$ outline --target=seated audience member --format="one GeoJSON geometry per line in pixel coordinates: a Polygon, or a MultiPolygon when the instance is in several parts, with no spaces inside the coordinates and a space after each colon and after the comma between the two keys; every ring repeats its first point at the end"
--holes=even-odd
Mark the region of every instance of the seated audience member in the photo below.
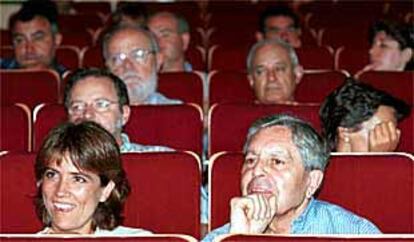
{"type": "Polygon", "coordinates": [[[244,150],[245,160],[241,172],[241,186],[242,196],[233,198],[231,202],[230,223],[223,226],[213,231],[205,237],[203,241],[211,241],[220,234],[232,233],[255,234],[351,234],[380,233],[377,227],[366,219],[362,218],[343,208],[333,204],[313,198],[313,196],[320,186],[324,177],[324,173],[329,157],[329,150],[324,139],[308,124],[301,120],[283,114],[261,118],[252,125],[248,132],[244,150]]]}
{"type": "Polygon", "coordinates": [[[147,16],[148,18],[147,10],[145,4],[144,4],[140,2],[119,2],[116,9],[112,16],[112,24],[129,24],[138,26],[142,27],[146,26],[147,16]]]}
{"type": "Polygon", "coordinates": [[[183,17],[169,12],[158,12],[151,16],[148,21],[148,26],[151,32],[155,34],[160,47],[160,51],[163,55],[164,58],[161,72],[188,71],[192,71],[192,67],[185,57],[185,52],[188,48],[190,41],[189,24],[183,17]]]}
{"type": "Polygon", "coordinates": [[[87,120],[95,122],[99,124],[112,134],[120,147],[121,153],[130,152],[151,152],[172,151],[173,149],[161,146],[147,146],[131,142],[127,134],[122,132],[123,127],[129,120],[131,113],[127,89],[124,82],[116,76],[108,71],[99,69],[80,69],[73,73],[69,79],[65,87],[64,98],[65,107],[68,114],[69,121],[77,123],[87,120]]]}
{"type": "Polygon", "coordinates": [[[381,71],[403,71],[405,70],[414,71],[414,30],[412,25],[404,25],[389,21],[379,21],[374,24],[370,30],[369,39],[371,46],[369,51],[370,57],[370,64],[364,68],[364,71],[370,70],[381,71]]]}
{"type": "Polygon", "coordinates": [[[265,104],[273,104],[290,103],[294,102],[294,94],[296,87],[299,83],[303,75],[303,69],[299,64],[298,58],[293,48],[285,42],[278,39],[272,40],[264,40],[257,42],[250,50],[247,59],[248,78],[256,96],[257,102],[265,104]]]}
{"type": "Polygon", "coordinates": [[[44,228],[39,234],[92,234],[99,235],[136,234],[145,235],[151,233],[142,229],[121,226],[123,205],[130,192],[130,186],[122,165],[119,148],[113,136],[97,124],[92,122],[83,122],[78,124],[68,123],[61,124],[50,132],[43,143],[37,155],[34,169],[36,178],[37,190],[37,195],[35,199],[36,209],[39,219],[43,222],[44,228]]]}
{"type": "Polygon", "coordinates": [[[55,57],[56,50],[62,40],[62,36],[59,32],[57,21],[57,11],[56,6],[53,2],[46,0],[31,0],[24,3],[22,7],[18,12],[11,16],[9,23],[9,27],[11,31],[15,58],[9,59],[1,59],[0,64],[2,69],[31,69],[35,70],[42,69],[50,69],[56,71],[61,77],[66,70],[66,68],[58,63],[55,57]]]}
{"type": "Polygon", "coordinates": [[[301,31],[299,17],[293,10],[286,6],[282,5],[283,6],[275,6],[269,7],[260,15],[259,24],[259,30],[256,34],[256,40],[269,39],[274,39],[278,38],[281,39],[289,44],[294,48],[298,48],[302,46],[301,37],[301,31]]]}
{"type": "Polygon", "coordinates": [[[132,105],[147,104],[155,105],[160,104],[181,104],[181,100],[169,99],[157,91],[158,78],[157,73],[163,62],[163,55],[159,52],[159,48],[156,40],[152,33],[144,29],[130,25],[116,25],[107,31],[103,40],[103,55],[108,69],[124,81],[127,86],[130,100],[132,105]]]}
{"type": "Polygon", "coordinates": [[[323,132],[329,144],[331,150],[339,152],[367,152],[374,151],[381,152],[394,151],[397,147],[399,143],[401,132],[397,127],[398,121],[409,115],[411,109],[409,105],[398,99],[382,91],[376,89],[368,85],[349,78],[344,84],[332,92],[324,101],[320,109],[320,117],[323,128],[323,132]]]}

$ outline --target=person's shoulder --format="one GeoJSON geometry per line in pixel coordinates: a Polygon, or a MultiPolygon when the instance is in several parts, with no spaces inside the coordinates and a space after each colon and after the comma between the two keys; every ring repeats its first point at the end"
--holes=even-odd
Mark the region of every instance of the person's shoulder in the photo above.
{"type": "Polygon", "coordinates": [[[148,235],[152,234],[151,232],[143,229],[137,228],[128,227],[122,226],[118,226],[112,230],[97,229],[95,233],[95,235],[124,235],[128,234],[141,235],[148,235]]]}
{"type": "Polygon", "coordinates": [[[18,69],[19,67],[16,60],[13,58],[0,58],[0,68],[3,69],[18,69]]]}
{"type": "Polygon", "coordinates": [[[170,105],[179,104],[183,104],[183,101],[177,99],[173,99],[169,98],[158,92],[156,92],[151,95],[150,96],[147,101],[146,104],[155,105],[170,105]]]}
{"type": "Polygon", "coordinates": [[[323,217],[328,218],[329,223],[336,226],[335,232],[340,233],[358,234],[362,234],[381,233],[377,226],[367,219],[356,214],[338,205],[334,204],[328,202],[314,199],[314,206],[317,214],[323,217]]]}
{"type": "Polygon", "coordinates": [[[221,227],[215,229],[209,233],[203,238],[201,242],[212,242],[217,236],[227,234],[230,232],[230,223],[226,224],[221,227]]]}

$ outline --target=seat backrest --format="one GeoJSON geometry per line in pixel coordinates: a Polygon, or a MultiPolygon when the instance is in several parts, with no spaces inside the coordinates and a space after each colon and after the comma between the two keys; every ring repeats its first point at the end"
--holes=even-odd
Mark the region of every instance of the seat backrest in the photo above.
{"type": "Polygon", "coordinates": [[[315,46],[311,47],[306,47],[295,49],[297,55],[299,60],[300,65],[306,70],[311,69],[334,69],[334,57],[326,47],[318,47],[315,46]]]}
{"type": "Polygon", "coordinates": [[[245,141],[248,129],[254,121],[262,117],[279,113],[284,113],[293,115],[308,121],[314,127],[320,131],[319,106],[310,104],[292,105],[268,105],[246,104],[228,103],[226,104],[216,104],[210,109],[209,116],[209,155],[222,151],[241,151],[245,141]]]}
{"type": "Polygon", "coordinates": [[[112,235],[111,237],[107,236],[108,237],[99,236],[95,237],[89,236],[79,237],[64,237],[66,238],[59,237],[55,237],[48,235],[41,236],[37,235],[19,234],[18,235],[0,234],[0,241],[21,242],[37,242],[35,241],[43,242],[45,241],[50,242],[62,242],[60,241],[81,242],[87,241],[95,242],[99,241],[100,242],[134,242],[138,241],[143,242],[195,242],[199,241],[190,236],[179,234],[153,234],[149,236],[130,235],[126,236],[118,236],[116,237],[112,235]]]}
{"type": "Polygon", "coordinates": [[[380,89],[390,94],[403,100],[412,106],[414,103],[414,71],[403,71],[399,72],[395,71],[369,71],[367,72],[363,72],[359,77],[360,80],[371,85],[376,88],[380,89]]]}
{"type": "Polygon", "coordinates": [[[81,56],[81,66],[84,68],[89,67],[93,67],[104,68],[105,66],[105,61],[100,46],[97,45],[95,46],[85,48],[81,56]]]}
{"type": "Polygon", "coordinates": [[[34,175],[34,168],[35,153],[9,153],[0,155],[0,218],[0,233],[34,233],[41,230],[42,226],[36,215],[33,200],[36,194],[36,183],[34,175]]]}
{"type": "MultiPolygon", "coordinates": [[[[202,116],[200,108],[189,104],[183,105],[165,105],[131,106],[131,116],[125,128],[125,130],[132,142],[149,145],[161,145],[170,147],[181,150],[189,150],[201,154],[202,150],[202,116]]],[[[53,104],[41,106],[34,115],[33,134],[34,143],[33,148],[37,152],[44,138],[50,130],[58,124],[67,120],[66,112],[63,105],[53,104]]]]}
{"type": "Polygon", "coordinates": [[[59,99],[59,82],[60,82],[58,74],[49,70],[0,70],[1,100],[2,105],[7,104],[20,103],[24,103],[31,109],[38,104],[43,103],[57,103],[59,99]]]}
{"type": "Polygon", "coordinates": [[[128,226],[139,227],[147,229],[156,233],[177,233],[190,235],[199,239],[200,225],[200,198],[201,176],[201,165],[197,156],[191,153],[183,152],[175,152],[173,153],[131,153],[123,155],[124,167],[131,183],[132,191],[126,203],[124,212],[125,216],[124,224],[128,226]]]}
{"type": "MultiPolygon", "coordinates": [[[[334,154],[331,158],[330,163],[325,173],[323,185],[319,193],[318,198],[337,204],[351,211],[372,221],[383,233],[413,233],[414,229],[414,157],[406,153],[366,153],[364,154],[334,154]]],[[[229,221],[229,203],[232,197],[240,195],[240,174],[243,158],[243,153],[223,153],[210,158],[211,166],[209,171],[210,185],[210,228],[213,229],[224,224],[229,221]]]]}
{"type": "Polygon", "coordinates": [[[401,131],[400,143],[399,144],[397,148],[397,151],[404,152],[414,153],[414,142],[413,138],[414,128],[414,109],[411,109],[411,112],[409,116],[403,120],[398,123],[398,127],[401,131]]]}
{"type": "MultiPolygon", "coordinates": [[[[197,156],[189,152],[173,152],[171,153],[130,153],[122,156],[123,164],[131,186],[131,192],[125,205],[124,214],[124,224],[127,226],[143,228],[156,233],[169,233],[186,234],[199,239],[201,169],[201,165],[197,156]]],[[[1,218],[0,233],[33,233],[41,230],[42,225],[36,217],[33,199],[36,194],[36,183],[34,175],[34,169],[35,153],[7,153],[0,157],[1,218]]]]}
{"type": "Polygon", "coordinates": [[[158,83],[158,91],[170,98],[179,99],[183,101],[189,103],[194,103],[203,108],[203,82],[200,76],[194,72],[172,72],[170,73],[160,73],[158,83]]]}
{"type": "Polygon", "coordinates": [[[356,49],[351,46],[352,47],[346,47],[340,48],[336,51],[335,56],[335,65],[337,70],[345,70],[349,72],[351,75],[357,74],[356,73],[361,70],[367,65],[370,63],[368,49],[356,49]]]}
{"type": "Polygon", "coordinates": [[[31,113],[28,107],[22,104],[16,104],[14,105],[1,106],[0,111],[0,150],[19,151],[30,151],[31,147],[31,133],[32,129],[31,120],[31,113]]]}

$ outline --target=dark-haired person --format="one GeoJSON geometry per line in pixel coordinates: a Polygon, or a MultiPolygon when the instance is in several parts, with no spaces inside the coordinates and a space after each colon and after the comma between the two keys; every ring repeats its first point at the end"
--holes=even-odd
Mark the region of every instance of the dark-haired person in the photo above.
{"type": "Polygon", "coordinates": [[[56,61],[55,55],[57,47],[61,44],[62,36],[59,32],[57,21],[57,11],[56,6],[53,2],[46,0],[32,0],[24,3],[21,9],[10,18],[9,27],[11,31],[14,51],[14,58],[10,59],[1,59],[0,64],[2,69],[50,69],[56,71],[61,77],[67,69],[56,61]]]}
{"type": "Polygon", "coordinates": [[[323,132],[332,150],[339,152],[368,152],[372,151],[381,152],[394,151],[397,147],[399,143],[402,131],[397,127],[399,121],[408,116],[411,110],[410,106],[403,101],[368,85],[349,78],[343,85],[334,90],[331,94],[327,96],[320,108],[320,117],[323,128],[323,132]]]}
{"type": "Polygon", "coordinates": [[[164,55],[163,64],[160,71],[163,72],[172,72],[185,71],[189,72],[192,71],[192,65],[186,60],[185,53],[189,46],[190,42],[189,24],[182,16],[169,12],[157,12],[149,17],[148,23],[148,27],[152,33],[153,32],[156,37],[160,48],[160,52],[164,55]]]}
{"type": "Polygon", "coordinates": [[[268,39],[272,39],[279,38],[291,45],[294,48],[298,48],[302,46],[302,42],[300,37],[301,33],[300,23],[298,15],[290,8],[286,6],[283,5],[279,6],[275,6],[269,7],[264,10],[260,16],[259,23],[259,30],[256,34],[256,40],[268,39]]]}
{"type": "Polygon", "coordinates": [[[121,162],[120,153],[117,143],[111,134],[94,122],[82,122],[78,124],[68,123],[62,124],[51,130],[42,145],[37,155],[35,165],[35,172],[37,188],[36,208],[39,219],[43,222],[44,228],[39,234],[87,234],[104,235],[127,234],[150,234],[150,232],[142,229],[121,226],[123,205],[130,191],[129,183],[121,162]]]}
{"type": "Polygon", "coordinates": [[[93,121],[99,124],[113,135],[120,147],[122,153],[129,152],[151,152],[172,151],[173,149],[164,146],[146,145],[131,142],[127,134],[123,132],[123,127],[129,120],[131,112],[127,88],[123,81],[113,74],[106,70],[93,68],[89,69],[80,69],[74,72],[70,77],[65,87],[64,98],[65,107],[70,121],[76,123],[81,122],[86,120],[93,121]]]}
{"type": "Polygon", "coordinates": [[[329,150],[324,139],[307,123],[299,119],[283,114],[279,114],[262,118],[257,121],[249,128],[244,148],[245,160],[241,169],[241,196],[232,198],[230,205],[230,219],[229,223],[213,231],[204,238],[202,242],[209,242],[219,235],[228,233],[247,234],[365,234],[381,233],[377,227],[369,221],[339,206],[323,201],[314,198],[314,194],[322,184],[325,169],[329,159],[329,150]]]}
{"type": "Polygon", "coordinates": [[[369,35],[369,40],[371,44],[371,47],[369,51],[370,59],[370,64],[364,68],[364,71],[370,70],[381,71],[414,71],[414,29],[412,25],[399,23],[387,20],[377,22],[371,27],[369,35]]]}

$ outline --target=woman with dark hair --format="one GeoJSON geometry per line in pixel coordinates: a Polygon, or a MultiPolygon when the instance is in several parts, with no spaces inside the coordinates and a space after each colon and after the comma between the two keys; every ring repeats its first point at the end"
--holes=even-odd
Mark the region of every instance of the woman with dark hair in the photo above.
{"type": "Polygon", "coordinates": [[[130,186],[121,162],[119,147],[111,134],[94,122],[83,122],[78,124],[64,123],[53,129],[48,135],[42,145],[36,157],[35,170],[38,191],[35,203],[38,216],[46,227],[39,234],[102,234],[106,235],[115,234],[150,234],[150,232],[141,229],[131,228],[120,226],[122,219],[121,213],[126,199],[130,191],[130,186]]]}

